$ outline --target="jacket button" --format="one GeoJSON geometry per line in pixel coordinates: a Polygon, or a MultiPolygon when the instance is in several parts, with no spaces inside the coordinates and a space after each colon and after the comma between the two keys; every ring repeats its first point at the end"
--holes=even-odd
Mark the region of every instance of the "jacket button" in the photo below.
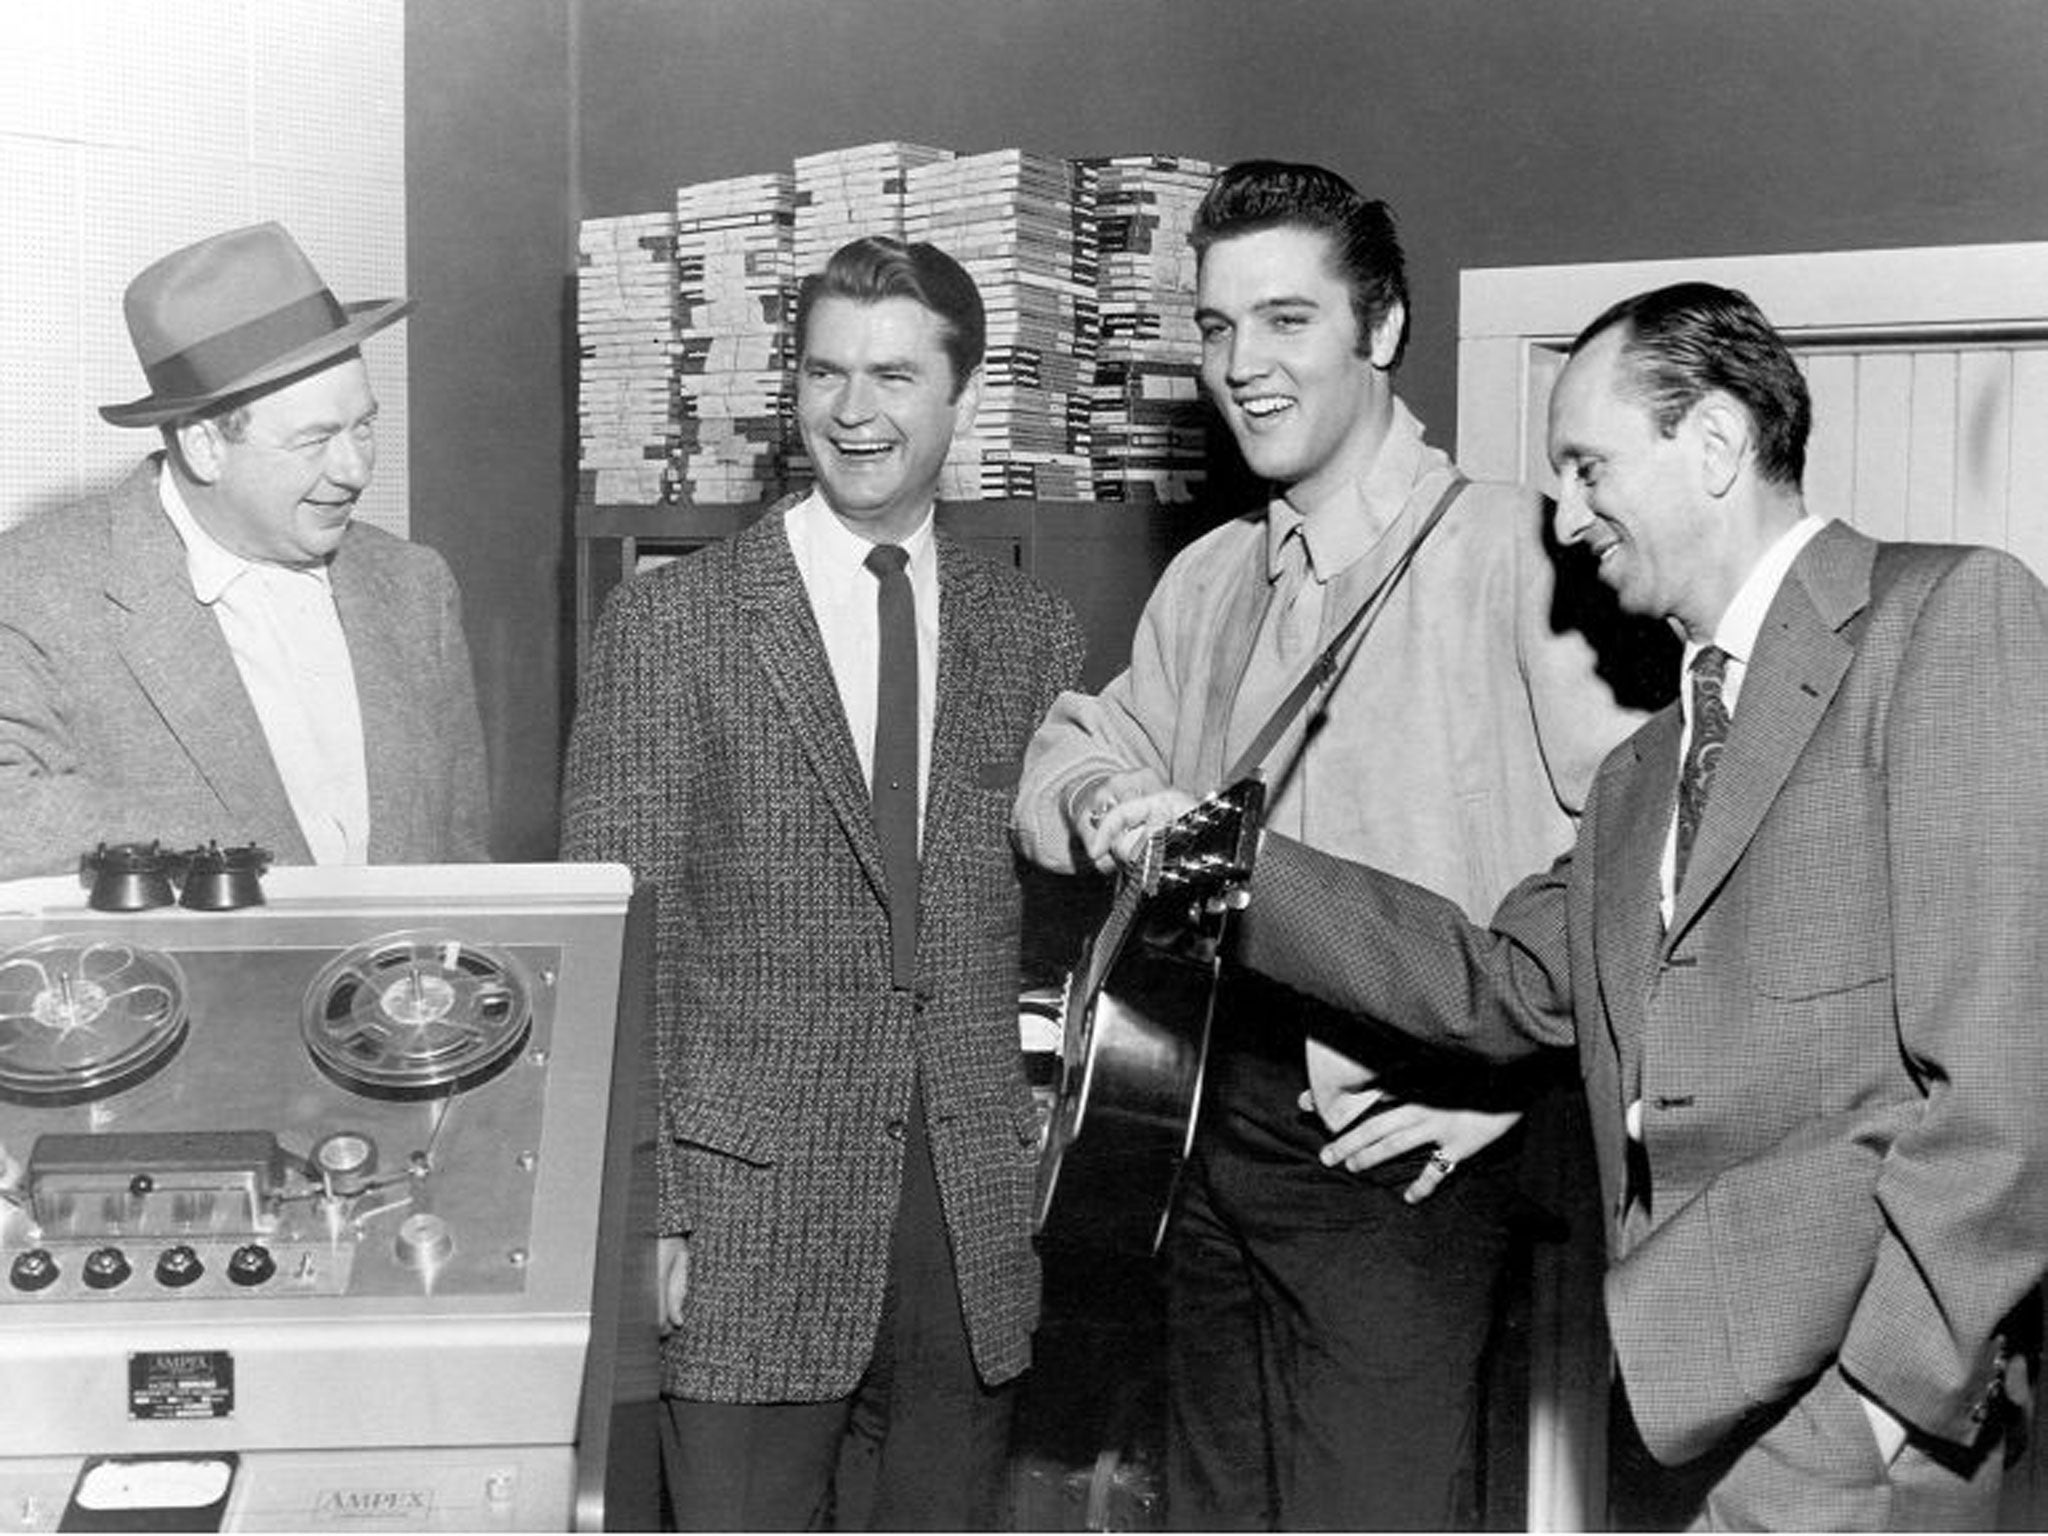
{"type": "Polygon", "coordinates": [[[905,1121],[899,1117],[893,1117],[885,1123],[885,1134],[892,1140],[900,1142],[904,1140],[906,1130],[905,1121]]]}

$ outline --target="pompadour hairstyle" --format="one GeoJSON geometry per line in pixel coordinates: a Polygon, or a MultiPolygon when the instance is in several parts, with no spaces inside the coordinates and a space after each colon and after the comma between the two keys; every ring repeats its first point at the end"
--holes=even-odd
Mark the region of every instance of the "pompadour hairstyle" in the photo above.
{"type": "Polygon", "coordinates": [[[1404,316],[1393,359],[1396,366],[1405,352],[1408,331],[1409,297],[1404,258],[1391,211],[1383,201],[1365,198],[1343,176],[1317,165],[1252,159],[1234,164],[1218,174],[1197,209],[1189,239],[1200,260],[1217,241],[1272,228],[1301,227],[1327,235],[1332,264],[1349,289],[1363,354],[1369,350],[1373,334],[1397,304],[1404,316]]]}

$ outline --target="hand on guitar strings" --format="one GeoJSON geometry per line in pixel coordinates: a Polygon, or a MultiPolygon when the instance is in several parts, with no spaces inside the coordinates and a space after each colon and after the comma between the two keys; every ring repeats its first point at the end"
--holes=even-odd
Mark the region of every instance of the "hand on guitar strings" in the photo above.
{"type": "Polygon", "coordinates": [[[1097,870],[1106,873],[1141,863],[1149,834],[1167,826],[1197,803],[1195,797],[1180,789],[1162,785],[1157,774],[1148,769],[1134,769],[1103,778],[1077,799],[1077,827],[1087,856],[1097,870]]]}
{"type": "Polygon", "coordinates": [[[687,1296],[690,1265],[689,1239],[684,1236],[664,1236],[659,1238],[656,1269],[658,1325],[660,1335],[665,1336],[681,1326],[683,1307],[687,1296]]]}
{"type": "MultiPolygon", "coordinates": [[[[1456,1172],[1457,1166],[1506,1134],[1521,1118],[1520,1111],[1494,1112],[1465,1109],[1448,1109],[1394,1100],[1376,1087],[1346,1097],[1352,1116],[1318,1154],[1324,1165],[1360,1173],[1425,1147],[1433,1149],[1428,1162],[1404,1191],[1403,1199],[1412,1205],[1428,1199],[1456,1172]]],[[[1304,1113],[1318,1113],[1314,1092],[1303,1090],[1299,1105],[1304,1113]]]]}

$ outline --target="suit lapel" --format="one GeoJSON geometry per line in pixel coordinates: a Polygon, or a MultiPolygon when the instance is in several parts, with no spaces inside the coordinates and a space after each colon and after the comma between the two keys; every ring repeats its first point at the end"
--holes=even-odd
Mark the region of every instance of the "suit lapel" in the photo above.
{"type": "Polygon", "coordinates": [[[112,507],[107,593],[115,611],[116,645],[132,677],[226,812],[256,836],[292,844],[269,849],[282,862],[301,862],[308,856],[260,724],[213,614],[194,599],[183,546],[158,499],[155,480],[160,460],[153,457],[123,488],[112,507]]]}
{"type": "Polygon", "coordinates": [[[927,780],[921,874],[939,868],[956,839],[977,823],[953,803],[960,786],[976,782],[970,703],[985,693],[981,682],[985,639],[981,626],[971,622],[947,622],[951,615],[987,614],[994,611],[994,597],[974,558],[942,538],[939,542],[939,655],[934,736],[927,780]]]}
{"type": "Polygon", "coordinates": [[[1663,940],[1660,902],[1662,845],[1675,800],[1681,718],[1675,704],[1652,717],[1602,771],[1596,802],[1595,844],[1599,861],[1595,939],[1596,961],[1606,1021],[1624,1089],[1637,1080],[1646,1005],[1663,940]]]}
{"type": "Polygon", "coordinates": [[[1668,937],[1674,941],[1686,931],[1743,853],[1829,707],[1855,652],[1839,630],[1868,604],[1870,571],[1876,544],[1833,523],[1802,550],[1771,604],[1752,656],[1694,846],[1685,885],[1677,895],[1668,937]]]}
{"type": "Polygon", "coordinates": [[[386,573],[366,565],[351,540],[345,540],[329,569],[337,612],[346,639],[362,722],[370,834],[369,858],[373,863],[397,860],[401,850],[434,842],[434,830],[400,824],[420,806],[418,797],[404,790],[417,758],[408,744],[427,740],[444,725],[422,713],[392,621],[402,609],[386,573]]]}
{"type": "Polygon", "coordinates": [[[869,794],[822,639],[786,535],[782,514],[789,502],[778,504],[735,536],[733,548],[741,622],[779,708],[855,854],[879,896],[886,891],[880,848],[873,825],[869,794]]]}

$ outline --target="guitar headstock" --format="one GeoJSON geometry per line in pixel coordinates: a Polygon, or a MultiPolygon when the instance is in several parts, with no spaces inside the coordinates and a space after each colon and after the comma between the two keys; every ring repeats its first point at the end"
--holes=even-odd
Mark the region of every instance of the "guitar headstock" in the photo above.
{"type": "Polygon", "coordinates": [[[1146,896],[1186,894],[1190,901],[1213,911],[1226,907],[1239,910],[1246,904],[1262,819],[1265,786],[1262,780],[1252,776],[1210,796],[1150,836],[1139,879],[1146,896]]]}

